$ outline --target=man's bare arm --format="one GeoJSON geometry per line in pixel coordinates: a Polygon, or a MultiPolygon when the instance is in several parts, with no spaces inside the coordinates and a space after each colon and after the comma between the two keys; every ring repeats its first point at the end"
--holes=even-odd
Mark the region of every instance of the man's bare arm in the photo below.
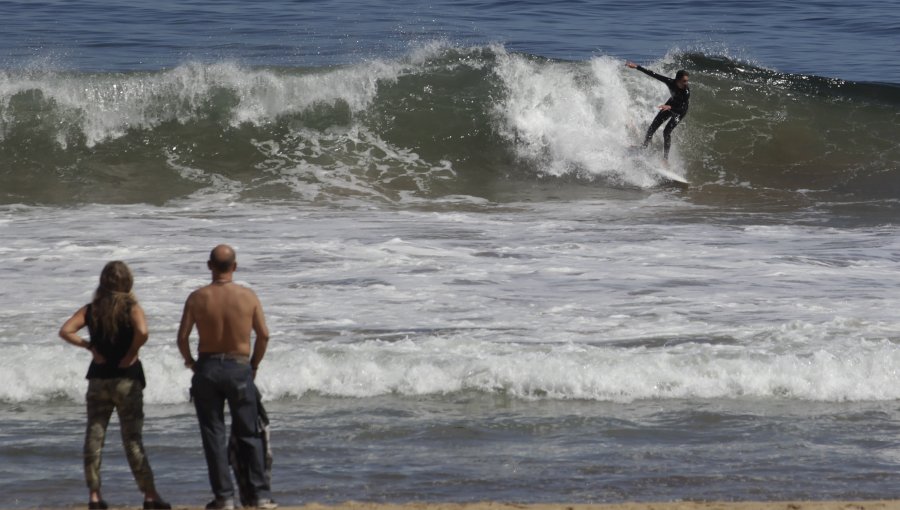
{"type": "Polygon", "coordinates": [[[178,332],[177,337],[177,344],[180,352],[185,362],[186,367],[193,369],[195,362],[190,349],[189,338],[195,324],[195,320],[192,313],[191,304],[192,295],[186,300],[178,332]]]}
{"type": "Polygon", "coordinates": [[[251,361],[251,367],[256,371],[265,354],[267,348],[269,337],[269,332],[266,323],[262,306],[258,298],[254,295],[256,303],[254,310],[252,326],[256,336],[251,361]]]}

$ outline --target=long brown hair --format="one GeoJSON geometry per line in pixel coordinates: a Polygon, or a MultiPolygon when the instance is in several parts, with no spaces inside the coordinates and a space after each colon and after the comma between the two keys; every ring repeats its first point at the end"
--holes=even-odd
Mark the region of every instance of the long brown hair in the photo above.
{"type": "Polygon", "coordinates": [[[92,323],[102,331],[105,340],[112,342],[115,340],[120,324],[130,324],[130,308],[138,302],[132,291],[133,283],[133,276],[128,266],[123,261],[111,261],[105,265],[100,276],[99,284],[94,294],[91,309],[92,323]]]}

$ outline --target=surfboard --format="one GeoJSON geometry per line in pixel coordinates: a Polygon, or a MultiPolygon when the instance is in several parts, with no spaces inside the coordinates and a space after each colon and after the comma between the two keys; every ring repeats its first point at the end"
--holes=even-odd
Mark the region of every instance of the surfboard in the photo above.
{"type": "Polygon", "coordinates": [[[652,169],[660,178],[658,184],[659,187],[680,189],[681,190],[687,190],[691,184],[683,177],[672,171],[664,167],[657,167],[652,169]]]}
{"type": "Polygon", "coordinates": [[[664,166],[663,162],[659,160],[652,161],[644,156],[641,147],[637,146],[631,146],[628,149],[631,156],[635,158],[635,162],[641,167],[657,178],[657,187],[683,190],[687,190],[690,184],[684,177],[664,166]]]}

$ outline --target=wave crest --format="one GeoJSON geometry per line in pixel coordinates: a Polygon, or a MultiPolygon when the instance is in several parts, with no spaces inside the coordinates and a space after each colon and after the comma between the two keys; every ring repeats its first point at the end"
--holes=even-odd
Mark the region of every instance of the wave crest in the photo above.
{"type": "MultiPolygon", "coordinates": [[[[44,71],[0,73],[0,200],[7,202],[161,202],[194,194],[199,183],[170,168],[173,153],[180,165],[220,175],[248,189],[261,189],[260,179],[279,197],[298,191],[297,198],[309,198],[308,190],[294,185],[285,174],[283,158],[269,156],[263,148],[278,146],[282,154],[293,153],[294,171],[301,166],[346,182],[348,164],[356,181],[372,198],[394,200],[408,191],[425,198],[446,195],[484,196],[485,184],[511,180],[564,179],[642,187],[654,186],[659,147],[637,155],[631,151],[667,93],[661,85],[624,67],[618,59],[600,56],[584,62],[556,61],[509,52],[501,46],[459,48],[433,42],[398,60],[368,62],[337,68],[295,69],[250,69],[233,63],[189,64],[154,73],[75,74],[44,71]],[[303,146],[328,147],[328,158],[303,156],[303,146]],[[380,172],[366,172],[370,154],[381,152],[397,157],[376,157],[380,172]],[[358,144],[351,133],[363,133],[367,141],[358,144]]],[[[682,66],[691,70],[694,90],[691,112],[675,133],[673,168],[713,194],[721,187],[850,193],[870,197],[900,197],[900,149],[894,141],[894,112],[900,103],[900,87],[782,74],[724,57],[674,52],[651,67],[667,74],[682,66]]]]}

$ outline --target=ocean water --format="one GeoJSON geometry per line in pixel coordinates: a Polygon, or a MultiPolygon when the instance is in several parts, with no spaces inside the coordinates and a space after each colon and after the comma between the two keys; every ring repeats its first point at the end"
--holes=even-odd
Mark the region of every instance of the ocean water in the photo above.
{"type": "MultiPolygon", "coordinates": [[[[85,496],[81,465],[87,357],[55,336],[63,321],[90,298],[103,263],[117,258],[131,265],[152,334],[141,355],[147,372],[145,442],[161,493],[177,504],[201,504],[209,498],[203,456],[175,336],[184,297],[208,280],[204,261],[211,246],[226,241],[238,249],[239,280],[260,294],[274,336],[257,380],[273,421],[274,495],[279,502],[418,501],[614,502],[622,500],[900,498],[900,385],[896,384],[900,359],[900,272],[900,64],[896,63],[900,2],[760,2],[452,2],[411,5],[389,2],[0,2],[0,441],[0,507],[80,505],[85,496]],[[687,190],[672,189],[659,179],[661,134],[646,153],[632,151],[667,92],[661,84],[623,66],[630,59],[669,75],[682,67],[692,72],[691,112],[675,132],[670,169],[692,183],[687,190]]],[[[103,458],[104,494],[112,504],[139,502],[113,422],[103,458]]]]}

